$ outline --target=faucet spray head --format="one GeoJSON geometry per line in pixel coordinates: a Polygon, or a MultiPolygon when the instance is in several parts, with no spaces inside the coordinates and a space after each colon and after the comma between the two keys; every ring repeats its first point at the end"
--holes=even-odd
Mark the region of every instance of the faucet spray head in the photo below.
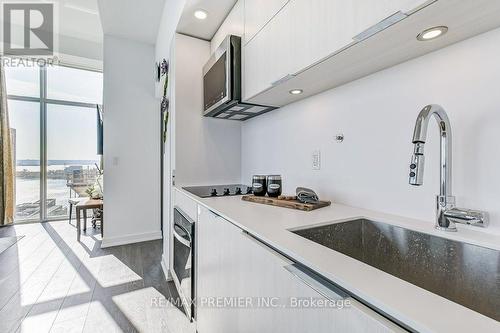
{"type": "Polygon", "coordinates": [[[423,185],[424,169],[425,160],[424,151],[424,142],[415,142],[414,151],[411,159],[409,175],[409,185],[419,186],[423,185]]]}

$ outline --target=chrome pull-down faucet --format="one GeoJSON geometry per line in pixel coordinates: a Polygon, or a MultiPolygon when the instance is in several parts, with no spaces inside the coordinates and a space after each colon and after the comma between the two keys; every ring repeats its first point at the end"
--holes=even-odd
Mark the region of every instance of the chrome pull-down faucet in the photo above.
{"type": "Polygon", "coordinates": [[[438,105],[428,105],[422,109],[416,121],[413,138],[414,150],[412,157],[410,166],[409,181],[410,185],[419,186],[423,185],[424,167],[425,163],[424,148],[427,136],[427,131],[430,119],[434,117],[437,121],[440,133],[440,192],[437,197],[436,220],[436,228],[440,230],[449,231],[457,231],[455,223],[469,224],[484,227],[488,224],[488,216],[485,212],[456,208],[455,205],[455,198],[452,194],[452,142],[451,127],[449,119],[444,109],[438,105]]]}

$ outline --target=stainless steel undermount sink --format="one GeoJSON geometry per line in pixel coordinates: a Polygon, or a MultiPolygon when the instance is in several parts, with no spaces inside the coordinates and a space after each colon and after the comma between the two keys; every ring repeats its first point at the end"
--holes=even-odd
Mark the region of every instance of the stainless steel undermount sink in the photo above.
{"type": "Polygon", "coordinates": [[[294,233],[374,267],[408,282],[432,292],[496,320],[500,322],[500,251],[456,241],[366,219],[356,219],[350,221],[291,231],[294,233]]]}

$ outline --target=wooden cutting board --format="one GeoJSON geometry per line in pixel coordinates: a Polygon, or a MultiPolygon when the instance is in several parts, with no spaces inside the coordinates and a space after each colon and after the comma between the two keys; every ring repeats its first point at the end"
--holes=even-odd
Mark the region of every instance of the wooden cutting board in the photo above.
{"type": "Polygon", "coordinates": [[[314,204],[310,203],[303,203],[297,200],[298,199],[287,200],[263,196],[246,195],[242,197],[242,200],[257,203],[275,206],[306,211],[310,211],[331,205],[331,201],[320,201],[314,204]]]}

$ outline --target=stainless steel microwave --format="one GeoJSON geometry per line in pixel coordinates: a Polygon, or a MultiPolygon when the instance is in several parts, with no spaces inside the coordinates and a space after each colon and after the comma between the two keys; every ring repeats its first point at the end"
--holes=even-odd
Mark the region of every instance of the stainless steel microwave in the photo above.
{"type": "Polygon", "coordinates": [[[236,120],[245,120],[269,111],[275,109],[274,107],[258,105],[242,102],[242,85],[241,44],[241,38],[233,35],[228,35],[210,58],[203,68],[204,109],[203,115],[216,118],[236,120]]]}

